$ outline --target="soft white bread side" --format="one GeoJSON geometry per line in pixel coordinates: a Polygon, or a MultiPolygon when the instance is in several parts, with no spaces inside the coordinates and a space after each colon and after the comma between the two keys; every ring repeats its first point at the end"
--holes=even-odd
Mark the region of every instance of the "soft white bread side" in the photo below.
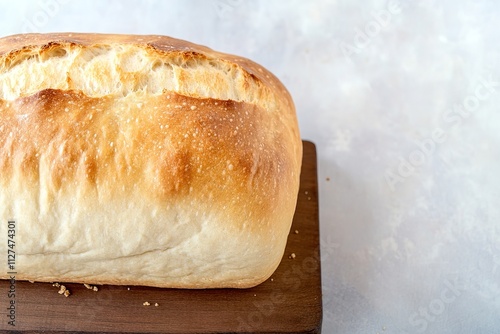
{"type": "MultiPolygon", "coordinates": [[[[143,36],[76,34],[26,34],[0,39],[0,220],[0,235],[7,236],[7,219],[16,220],[17,278],[26,280],[138,285],[185,288],[250,287],[261,283],[273,273],[282,258],[296,203],[302,154],[302,147],[293,103],[287,91],[275,76],[249,60],[216,52],[208,48],[163,36],[143,36]]],[[[7,243],[0,243],[0,252],[7,254],[7,243]]]]}

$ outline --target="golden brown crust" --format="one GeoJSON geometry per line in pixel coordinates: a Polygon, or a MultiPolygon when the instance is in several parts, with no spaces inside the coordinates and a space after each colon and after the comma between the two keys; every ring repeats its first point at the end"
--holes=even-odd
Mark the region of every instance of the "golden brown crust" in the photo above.
{"type": "Polygon", "coordinates": [[[0,74],[6,79],[0,103],[0,210],[2,219],[16,218],[24,228],[19,234],[20,279],[41,281],[66,281],[99,284],[106,283],[194,288],[215,287],[248,287],[260,283],[272,274],[282,256],[296,203],[302,150],[295,112],[289,95],[274,76],[250,61],[216,52],[204,47],[162,36],[140,36],[61,34],[21,35],[0,39],[0,74]],[[78,50],[92,53],[105,46],[107,52],[97,67],[114,62],[120,83],[129,83],[133,89],[108,87],[105,79],[95,76],[89,84],[69,59],[85,66],[94,60],[78,50]],[[146,49],[146,70],[125,71],[126,63],[136,59],[121,54],[134,54],[146,49]],[[166,87],[151,89],[152,77],[157,60],[173,67],[162,73],[166,87]],[[51,71],[66,66],[69,73],[64,80],[46,76],[44,66],[51,71]],[[210,82],[211,75],[219,76],[222,68],[234,71],[230,77],[220,76],[220,82],[210,82]],[[235,88],[231,94],[240,100],[226,99],[225,87],[232,82],[235,88]],[[193,60],[197,64],[178,70],[179,56],[182,64],[193,60]],[[28,81],[19,79],[19,71],[32,78],[28,81]],[[29,57],[39,57],[48,50],[52,53],[34,61],[29,57]],[[143,80],[151,84],[139,87],[143,80]],[[64,49],[64,56],[55,51],[64,49]]]}
{"type": "MultiPolygon", "coordinates": [[[[277,129],[272,135],[266,133],[266,128],[258,125],[269,119],[267,112],[255,106],[242,102],[192,98],[172,93],[151,97],[141,103],[118,100],[111,97],[91,98],[74,91],[45,90],[31,96],[0,105],[0,166],[3,181],[11,180],[15,174],[33,182],[40,180],[40,164],[47,164],[50,173],[45,181],[51,193],[65,191],[76,186],[92,189],[109,188],[109,177],[113,176],[113,187],[117,188],[117,193],[135,191],[162,203],[195,192],[198,198],[209,201],[213,198],[224,198],[225,189],[230,189],[249,205],[257,216],[268,216],[276,198],[290,192],[286,185],[291,183],[296,176],[289,173],[294,163],[280,148],[285,146],[284,129],[277,129]],[[284,184],[280,188],[274,179],[284,184]],[[261,192],[255,192],[256,188],[266,190],[261,192]]],[[[110,197],[116,196],[115,192],[109,192],[110,197]]],[[[237,195],[230,202],[236,202],[237,195]]],[[[235,205],[241,208],[242,202],[235,205]]]]}

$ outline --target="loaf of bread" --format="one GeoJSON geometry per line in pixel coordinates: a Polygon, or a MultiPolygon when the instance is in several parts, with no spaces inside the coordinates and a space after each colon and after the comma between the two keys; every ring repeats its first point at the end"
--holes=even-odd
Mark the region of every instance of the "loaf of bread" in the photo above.
{"type": "MultiPolygon", "coordinates": [[[[186,288],[253,287],[270,277],[282,259],[297,200],[302,154],[302,147],[294,105],[288,92],[274,75],[250,60],[217,52],[205,47],[163,36],[76,34],[18,34],[0,40],[0,234],[5,241],[9,219],[15,222],[16,279],[49,282],[53,281],[186,288]]],[[[0,242],[0,254],[7,254],[7,242],[0,242]]],[[[6,270],[1,269],[0,278],[7,278],[6,270]]]]}

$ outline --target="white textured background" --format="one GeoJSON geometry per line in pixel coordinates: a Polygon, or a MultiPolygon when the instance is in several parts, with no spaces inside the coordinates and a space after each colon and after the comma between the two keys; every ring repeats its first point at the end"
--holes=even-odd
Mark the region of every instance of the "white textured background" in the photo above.
{"type": "Polygon", "coordinates": [[[20,1],[0,0],[0,36],[37,30],[43,32],[66,31],[164,34],[209,46],[215,49],[248,57],[262,64],[276,74],[290,90],[296,103],[303,137],[316,143],[318,149],[324,304],[323,333],[468,333],[500,333],[500,142],[500,24],[500,1],[419,0],[402,2],[350,0],[338,1],[254,1],[232,0],[201,1],[70,1],[64,0],[20,1]]]}

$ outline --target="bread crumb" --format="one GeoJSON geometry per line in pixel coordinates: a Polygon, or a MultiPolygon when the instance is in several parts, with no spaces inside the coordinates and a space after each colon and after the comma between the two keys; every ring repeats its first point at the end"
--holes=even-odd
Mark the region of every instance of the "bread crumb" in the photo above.
{"type": "Polygon", "coordinates": [[[130,291],[131,290],[129,286],[128,288],[126,289],[130,291]]]}
{"type": "Polygon", "coordinates": [[[99,288],[97,286],[88,284],[87,283],[83,283],[87,289],[95,291],[99,291],[99,288]]]}
{"type": "Polygon", "coordinates": [[[290,257],[288,258],[295,259],[296,258],[296,254],[295,253],[291,253],[290,257]]]}
{"type": "Polygon", "coordinates": [[[305,195],[308,195],[308,191],[305,191],[305,195]]]}
{"type": "Polygon", "coordinates": [[[297,230],[294,231],[295,234],[299,234],[299,231],[297,230]]]}
{"type": "Polygon", "coordinates": [[[35,281],[31,280],[28,281],[31,283],[35,283],[35,281]]]}
{"type": "Polygon", "coordinates": [[[193,105],[192,107],[191,105],[191,110],[195,110],[196,108],[197,107],[193,105]]]}
{"type": "Polygon", "coordinates": [[[308,199],[309,202],[311,199],[311,197],[306,198],[308,199]]]}
{"type": "Polygon", "coordinates": [[[63,285],[60,285],[60,290],[58,292],[59,294],[63,294],[66,298],[67,297],[70,295],[70,291],[63,285]]]}
{"type": "Polygon", "coordinates": [[[269,280],[272,282],[275,280],[272,278],[269,280]]]}
{"type": "Polygon", "coordinates": [[[326,181],[329,182],[330,180],[330,178],[328,177],[326,177],[326,181]]]}
{"type": "Polygon", "coordinates": [[[58,294],[65,295],[63,296],[67,297],[71,294],[69,289],[66,288],[66,286],[56,282],[52,284],[52,286],[60,288],[58,292],[58,294]]]}
{"type": "Polygon", "coordinates": [[[155,303],[154,306],[157,307],[160,305],[157,303],[155,303]]]}
{"type": "Polygon", "coordinates": [[[92,290],[97,292],[98,291],[98,287],[96,286],[90,285],[86,283],[84,283],[84,285],[87,289],[92,290]]]}
{"type": "Polygon", "coordinates": [[[146,301],[146,302],[143,303],[144,306],[150,306],[150,303],[146,301]]]}

